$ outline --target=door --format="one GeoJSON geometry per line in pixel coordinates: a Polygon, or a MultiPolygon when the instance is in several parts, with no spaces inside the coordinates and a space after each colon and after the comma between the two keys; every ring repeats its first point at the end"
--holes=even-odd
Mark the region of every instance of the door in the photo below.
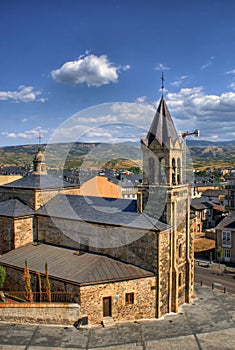
{"type": "Polygon", "coordinates": [[[112,312],[111,297],[104,297],[103,300],[103,317],[109,317],[109,316],[111,317],[112,316],[112,312]]]}
{"type": "Polygon", "coordinates": [[[224,249],[224,261],[226,262],[230,262],[231,256],[231,250],[229,249],[224,249]]]}

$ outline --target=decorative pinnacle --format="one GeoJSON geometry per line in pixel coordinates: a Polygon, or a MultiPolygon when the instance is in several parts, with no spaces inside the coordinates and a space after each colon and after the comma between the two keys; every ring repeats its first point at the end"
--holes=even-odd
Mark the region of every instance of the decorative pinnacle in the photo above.
{"type": "Polygon", "coordinates": [[[162,75],[160,79],[162,80],[162,87],[161,85],[162,93],[162,97],[164,95],[163,90],[164,92],[164,85],[165,77],[164,79],[164,74],[162,71],[162,75]]]}

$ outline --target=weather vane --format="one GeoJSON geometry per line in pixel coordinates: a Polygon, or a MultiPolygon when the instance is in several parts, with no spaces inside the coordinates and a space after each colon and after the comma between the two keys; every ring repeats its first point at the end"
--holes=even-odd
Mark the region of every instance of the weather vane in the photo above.
{"type": "Polygon", "coordinates": [[[161,85],[162,93],[162,97],[164,93],[163,94],[164,89],[164,85],[165,77],[164,79],[164,74],[162,71],[162,75],[160,79],[162,80],[162,87],[161,85]]]}

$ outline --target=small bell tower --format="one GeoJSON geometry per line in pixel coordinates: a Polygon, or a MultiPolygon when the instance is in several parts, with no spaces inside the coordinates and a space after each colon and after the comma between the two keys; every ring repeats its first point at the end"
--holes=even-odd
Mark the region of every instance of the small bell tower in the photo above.
{"type": "Polygon", "coordinates": [[[42,153],[41,140],[42,136],[39,134],[38,138],[39,140],[38,150],[34,158],[33,163],[33,170],[32,174],[37,175],[45,175],[47,174],[45,158],[43,152],[42,153]]]}

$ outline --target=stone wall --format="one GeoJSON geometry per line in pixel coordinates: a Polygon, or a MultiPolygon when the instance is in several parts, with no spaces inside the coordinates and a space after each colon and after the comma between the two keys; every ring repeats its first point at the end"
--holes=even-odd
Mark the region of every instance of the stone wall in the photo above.
{"type": "Polygon", "coordinates": [[[103,224],[88,223],[84,221],[60,219],[37,215],[37,224],[38,240],[48,243],[74,248],[80,248],[80,243],[86,238],[89,242],[89,251],[104,254],[141,267],[147,269],[156,273],[158,268],[157,255],[157,237],[159,233],[156,229],[151,231],[141,229],[115,226],[103,224]]]}
{"type": "Polygon", "coordinates": [[[6,217],[0,216],[0,254],[4,254],[11,250],[33,241],[33,217],[17,218],[6,217]]]}
{"type": "Polygon", "coordinates": [[[79,186],[74,186],[76,187],[61,188],[49,189],[38,189],[16,188],[12,188],[14,189],[1,187],[0,192],[0,201],[3,201],[11,199],[19,199],[30,207],[34,209],[35,210],[39,210],[40,206],[46,203],[51,199],[58,194],[70,194],[74,195],[78,194],[79,190],[79,186]]]}
{"type": "MultiPolygon", "coordinates": [[[[144,318],[156,318],[156,277],[149,277],[132,280],[84,286],[79,287],[78,285],[50,277],[51,291],[68,292],[73,292],[72,302],[80,304],[80,310],[76,305],[77,311],[72,310],[71,316],[73,323],[80,317],[88,316],[89,325],[100,325],[103,319],[103,297],[111,297],[112,303],[112,316],[116,321],[133,320],[144,318]],[[134,303],[130,304],[126,303],[126,293],[134,293],[134,303]]],[[[58,311],[56,308],[59,303],[54,303],[42,305],[42,303],[17,303],[19,309],[14,305],[4,304],[0,304],[0,312],[2,316],[0,320],[4,320],[24,322],[31,322],[34,317],[36,322],[53,323],[58,317],[58,323],[64,322],[71,310],[66,310],[66,304],[63,306],[61,311],[58,305],[58,311]],[[9,306],[9,310],[2,309],[7,305],[9,306]],[[53,316],[53,308],[55,305],[55,311],[53,316]],[[48,311],[47,307],[52,309],[48,311]]],[[[7,274],[4,286],[5,293],[9,292],[18,291],[24,292],[23,269],[16,269],[5,266],[7,274]]],[[[37,291],[37,274],[30,272],[31,278],[31,285],[33,292],[37,291]]],[[[44,275],[41,273],[42,291],[45,291],[45,282],[44,275]]]]}
{"type": "Polygon", "coordinates": [[[79,190],[79,186],[77,186],[73,187],[64,188],[48,189],[36,190],[35,193],[35,208],[33,209],[37,210],[41,207],[40,206],[45,204],[46,203],[51,199],[57,195],[60,194],[78,195],[79,190]]]}
{"type": "Polygon", "coordinates": [[[2,254],[6,253],[11,250],[14,249],[14,219],[12,218],[0,216],[0,243],[1,241],[0,248],[0,254],[2,254]]]}
{"type": "Polygon", "coordinates": [[[158,301],[158,317],[160,317],[166,313],[170,312],[169,307],[169,295],[171,287],[169,277],[170,279],[170,242],[170,231],[168,231],[168,232],[164,234],[162,233],[159,237],[159,274],[158,279],[159,277],[158,291],[159,295],[158,296],[159,300],[158,301]]]}
{"type": "Polygon", "coordinates": [[[14,248],[17,248],[31,242],[33,242],[33,217],[26,217],[22,218],[16,218],[14,221],[14,248]]]}
{"type": "Polygon", "coordinates": [[[89,286],[81,287],[80,291],[81,295],[81,313],[88,316],[89,325],[100,325],[103,319],[103,297],[111,297],[112,307],[112,316],[115,322],[116,321],[135,320],[145,318],[156,318],[156,277],[149,277],[136,280],[134,280],[89,286]],[[126,293],[134,293],[134,303],[130,304],[126,303],[126,293]]]}
{"type": "Polygon", "coordinates": [[[23,189],[16,188],[10,189],[12,188],[7,188],[1,187],[0,192],[0,201],[3,201],[11,199],[19,199],[30,207],[34,209],[35,209],[34,204],[35,203],[34,196],[34,190],[30,189],[23,188],[23,189]]]}
{"type": "Polygon", "coordinates": [[[55,303],[4,303],[0,303],[0,320],[2,321],[22,323],[29,323],[52,324],[68,325],[72,326],[81,316],[79,304],[55,303]]]}

